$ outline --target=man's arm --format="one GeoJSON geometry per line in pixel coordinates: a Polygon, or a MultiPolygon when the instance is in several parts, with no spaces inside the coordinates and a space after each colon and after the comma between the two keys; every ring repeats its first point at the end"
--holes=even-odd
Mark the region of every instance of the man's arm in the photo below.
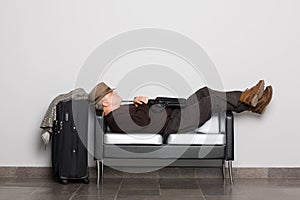
{"type": "Polygon", "coordinates": [[[132,119],[137,125],[142,126],[147,126],[151,121],[149,114],[149,106],[147,104],[143,103],[141,104],[135,104],[135,110],[130,112],[131,117],[132,119]]]}
{"type": "Polygon", "coordinates": [[[113,132],[123,132],[127,133],[138,132],[141,130],[151,122],[149,115],[149,106],[146,104],[139,104],[135,106],[131,104],[132,105],[124,105],[114,111],[106,116],[106,120],[108,125],[112,131],[113,132]]]}

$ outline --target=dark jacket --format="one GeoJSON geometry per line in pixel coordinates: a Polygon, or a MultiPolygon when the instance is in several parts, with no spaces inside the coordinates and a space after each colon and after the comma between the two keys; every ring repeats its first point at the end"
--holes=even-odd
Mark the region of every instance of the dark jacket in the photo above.
{"type": "Polygon", "coordinates": [[[239,101],[242,91],[237,91],[221,92],[210,89],[207,87],[203,87],[187,98],[186,106],[182,108],[172,108],[168,107],[166,108],[160,107],[160,104],[155,104],[151,106],[144,104],[136,106],[132,104],[128,105],[123,105],[119,108],[113,111],[106,116],[106,120],[109,127],[113,132],[121,132],[130,133],[137,132],[160,133],[163,135],[164,139],[166,139],[170,133],[185,132],[193,131],[196,128],[202,126],[205,122],[211,118],[212,113],[224,112],[226,110],[238,112],[249,110],[249,106],[244,104],[239,101]]]}
{"type": "Polygon", "coordinates": [[[165,138],[169,133],[173,132],[177,132],[179,126],[180,120],[180,109],[172,108],[167,107],[167,108],[162,107],[159,105],[155,105],[151,106],[147,104],[143,104],[135,106],[133,103],[128,105],[122,105],[117,109],[111,112],[107,115],[105,117],[106,122],[112,132],[125,133],[158,133],[162,134],[165,138]]]}

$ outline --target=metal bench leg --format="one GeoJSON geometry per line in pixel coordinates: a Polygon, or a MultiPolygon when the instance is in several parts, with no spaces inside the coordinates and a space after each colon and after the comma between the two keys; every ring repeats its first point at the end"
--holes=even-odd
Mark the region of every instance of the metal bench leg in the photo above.
{"type": "Polygon", "coordinates": [[[104,171],[104,160],[101,160],[101,182],[103,186],[104,171]]]}
{"type": "Polygon", "coordinates": [[[98,160],[96,160],[97,170],[97,187],[99,185],[100,179],[100,161],[98,160]]]}
{"type": "Polygon", "coordinates": [[[223,179],[227,178],[226,177],[225,166],[225,160],[222,160],[222,171],[223,179]]]}
{"type": "Polygon", "coordinates": [[[228,161],[228,168],[229,172],[230,182],[232,185],[234,183],[233,180],[232,165],[232,161],[228,161]]]}
{"type": "Polygon", "coordinates": [[[100,179],[101,179],[101,183],[103,183],[103,177],[104,165],[103,160],[98,160],[96,161],[97,167],[97,187],[100,183],[100,179]]]}

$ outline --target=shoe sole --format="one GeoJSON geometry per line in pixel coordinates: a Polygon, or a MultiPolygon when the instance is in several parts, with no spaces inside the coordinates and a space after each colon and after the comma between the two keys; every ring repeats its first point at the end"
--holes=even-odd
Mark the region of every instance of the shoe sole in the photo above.
{"type": "Polygon", "coordinates": [[[251,106],[256,107],[256,105],[257,105],[259,100],[262,96],[264,91],[264,81],[259,87],[257,95],[253,98],[251,102],[251,106]]]}
{"type": "Polygon", "coordinates": [[[254,111],[255,113],[262,114],[265,112],[267,106],[271,101],[273,94],[273,89],[271,86],[269,90],[270,90],[270,95],[269,100],[268,98],[266,102],[265,102],[257,108],[256,107],[257,111],[254,111]]]}
{"type": "Polygon", "coordinates": [[[259,98],[258,95],[256,95],[252,98],[251,102],[251,106],[255,107],[258,103],[259,98]]]}
{"type": "Polygon", "coordinates": [[[259,87],[256,92],[256,93],[253,94],[248,96],[245,100],[244,98],[244,103],[245,103],[253,107],[257,107],[256,106],[259,100],[262,96],[264,91],[264,80],[259,86],[259,87]]]}
{"type": "Polygon", "coordinates": [[[260,99],[262,97],[264,90],[264,81],[260,86],[258,90],[258,94],[256,95],[258,95],[258,99],[260,99]]]}

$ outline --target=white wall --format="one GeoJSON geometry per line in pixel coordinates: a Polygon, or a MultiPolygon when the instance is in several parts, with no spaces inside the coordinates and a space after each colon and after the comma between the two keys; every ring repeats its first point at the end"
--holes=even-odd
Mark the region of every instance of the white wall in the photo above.
{"type": "Polygon", "coordinates": [[[300,95],[298,89],[300,82],[299,76],[300,28],[300,2],[296,0],[262,0],[242,1],[237,0],[195,1],[154,0],[150,1],[131,0],[125,1],[93,1],[65,0],[61,1],[26,0],[1,0],[0,5],[0,85],[1,91],[0,118],[1,125],[0,136],[0,166],[50,166],[50,147],[45,152],[41,141],[39,125],[51,100],[58,94],[67,92],[74,88],[75,79],[84,61],[97,46],[113,36],[126,31],[147,27],[167,29],[181,33],[192,39],[204,48],[215,64],[223,80],[225,89],[243,89],[253,84],[259,79],[264,78],[267,83],[274,86],[274,99],[265,114],[260,117],[248,113],[236,116],[235,130],[236,134],[235,145],[236,149],[235,167],[299,167],[300,137],[298,123],[300,95]]]}

